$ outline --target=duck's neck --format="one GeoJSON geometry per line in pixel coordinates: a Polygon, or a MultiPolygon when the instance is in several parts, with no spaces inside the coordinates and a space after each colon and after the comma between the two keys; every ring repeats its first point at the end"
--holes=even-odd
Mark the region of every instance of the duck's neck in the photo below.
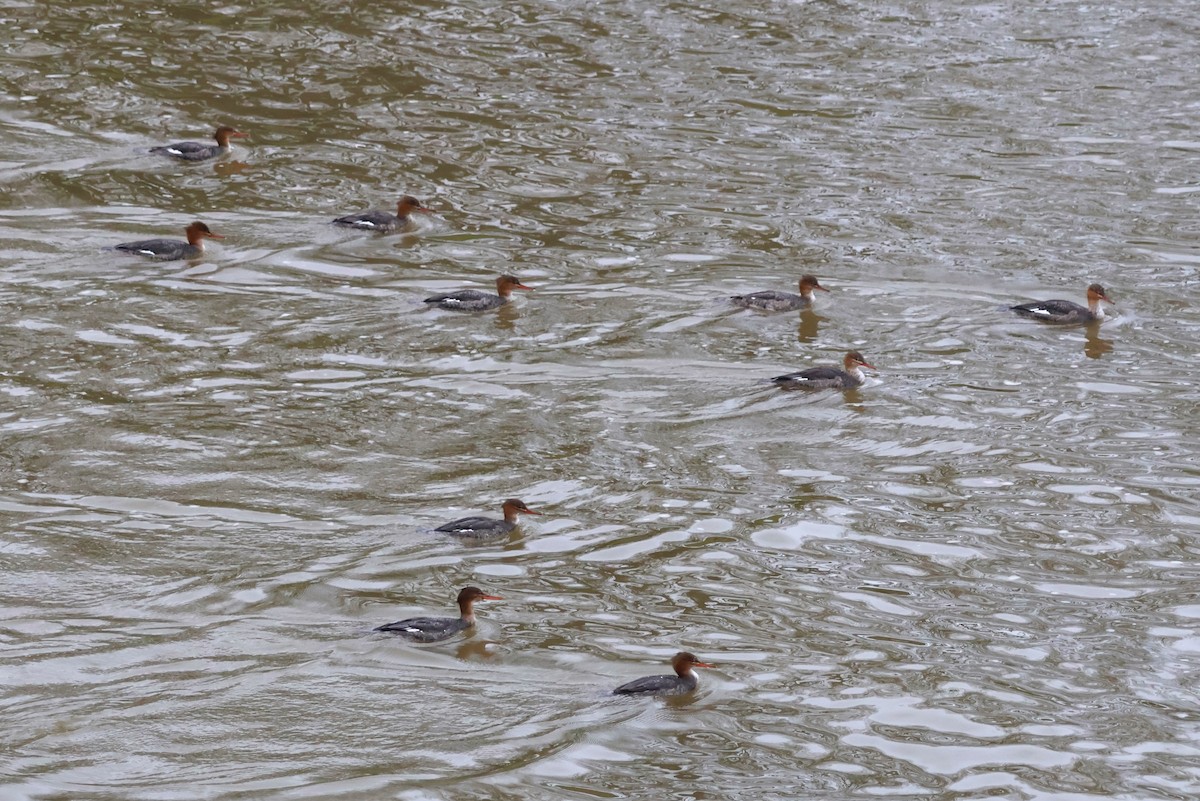
{"type": "Polygon", "coordinates": [[[694,688],[698,686],[698,676],[690,666],[689,666],[681,671],[677,671],[678,678],[689,688],[694,688]]]}
{"type": "Polygon", "coordinates": [[[466,602],[460,606],[460,618],[466,625],[473,626],[475,623],[475,617],[473,607],[473,602],[466,602]]]}

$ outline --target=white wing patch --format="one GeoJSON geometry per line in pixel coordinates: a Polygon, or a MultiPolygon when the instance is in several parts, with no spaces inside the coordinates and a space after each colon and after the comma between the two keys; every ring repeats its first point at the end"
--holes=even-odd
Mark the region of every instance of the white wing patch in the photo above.
{"type": "Polygon", "coordinates": [[[407,627],[403,630],[409,633],[421,633],[421,629],[414,627],[407,627]]]}
{"type": "Polygon", "coordinates": [[[1049,310],[1043,307],[1035,307],[1031,309],[1032,313],[1039,315],[1047,316],[1051,314],[1049,310]]]}
{"type": "Polygon", "coordinates": [[[168,147],[166,149],[168,153],[175,155],[182,155],[182,151],[175,148],[168,147]]]}
{"type": "Polygon", "coordinates": [[[139,249],[137,253],[150,256],[159,255],[154,251],[146,249],[139,249]]]}
{"type": "Polygon", "coordinates": [[[359,220],[354,222],[355,226],[372,228],[376,227],[374,223],[366,220],[359,220]]]}
{"type": "MultiPolygon", "coordinates": [[[[451,304],[456,304],[464,302],[461,299],[450,297],[443,299],[442,303],[451,304]]],[[[455,529],[458,530],[471,530],[469,529],[455,529]]]]}

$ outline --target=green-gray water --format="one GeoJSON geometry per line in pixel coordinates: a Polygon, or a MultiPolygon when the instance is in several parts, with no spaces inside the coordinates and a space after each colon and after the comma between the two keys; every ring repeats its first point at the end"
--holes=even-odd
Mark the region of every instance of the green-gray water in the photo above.
{"type": "Polygon", "coordinates": [[[1191,799],[1200,794],[1200,664],[1197,243],[1199,32],[1192,3],[754,1],[742,6],[679,2],[315,3],[0,2],[0,616],[0,799],[402,799],[406,801],[600,799],[1008,799],[1024,801],[1191,799]],[[369,633],[370,627],[417,613],[445,614],[466,583],[506,598],[483,606],[473,637],[421,648],[369,633]],[[1120,314],[1098,330],[1045,328],[1010,316],[1005,306],[1039,297],[1081,300],[1090,281],[1106,285],[1120,314]],[[695,698],[669,703],[606,698],[611,686],[656,672],[682,647],[713,663],[695,698]],[[854,347],[879,368],[858,392],[777,393],[763,378],[839,359],[854,347]],[[453,516],[497,512],[508,496],[544,511],[503,543],[467,547],[430,530],[453,516]],[[419,236],[370,236],[329,226],[335,215],[393,205],[407,191],[437,209],[419,236]],[[198,263],[152,263],[102,249],[133,238],[176,237],[196,218],[226,236],[198,263]],[[498,313],[462,317],[421,307],[432,292],[489,284],[504,271],[537,288],[498,313]],[[803,271],[830,287],[814,315],[733,311],[722,298],[762,288],[792,289],[803,271]],[[219,122],[252,135],[218,163],[178,164],[147,154],[151,145],[208,137],[219,122]]]}

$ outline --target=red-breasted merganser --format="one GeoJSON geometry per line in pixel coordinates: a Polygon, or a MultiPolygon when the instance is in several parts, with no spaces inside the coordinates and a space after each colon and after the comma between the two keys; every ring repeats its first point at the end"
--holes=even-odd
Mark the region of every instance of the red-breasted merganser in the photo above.
{"type": "Polygon", "coordinates": [[[347,215],[334,220],[334,224],[366,230],[385,232],[410,230],[416,225],[411,216],[413,212],[430,213],[429,209],[417,198],[407,195],[400,198],[397,204],[397,213],[393,215],[387,212],[374,210],[358,214],[347,215]]]}
{"type": "Polygon", "coordinates": [[[1080,324],[1101,321],[1105,316],[1101,303],[1113,303],[1099,283],[1092,283],[1086,289],[1087,307],[1065,300],[1051,300],[1026,303],[1012,306],[1011,310],[1023,317],[1053,324],[1080,324]]]}
{"type": "Polygon", "coordinates": [[[694,654],[687,652],[679,652],[670,660],[676,675],[659,675],[643,677],[621,685],[614,690],[612,694],[623,695],[680,695],[694,691],[698,685],[698,678],[692,668],[697,667],[711,668],[715,665],[701,662],[694,654]]]}
{"type": "Polygon", "coordinates": [[[475,626],[473,606],[476,601],[504,600],[500,597],[486,594],[481,589],[474,587],[466,587],[459,592],[457,598],[460,614],[459,618],[439,617],[423,617],[411,618],[376,627],[375,631],[393,633],[411,641],[425,643],[442,641],[475,626]]]}
{"type": "Polygon", "coordinates": [[[808,389],[826,389],[830,388],[849,389],[863,385],[865,378],[859,367],[875,368],[867,362],[859,352],[854,351],[847,354],[843,359],[844,371],[827,365],[774,377],[771,381],[784,390],[808,389]]]}
{"type": "Polygon", "coordinates": [[[428,304],[433,304],[442,309],[460,311],[480,311],[498,308],[509,302],[511,293],[514,289],[531,290],[532,288],[522,284],[518,278],[510,275],[500,275],[496,281],[498,295],[495,295],[477,290],[469,289],[456,292],[432,296],[423,301],[428,304]]]}
{"type": "Polygon", "coordinates": [[[174,260],[198,258],[204,253],[204,238],[223,239],[224,237],[211,231],[205,223],[196,221],[186,227],[187,242],[182,242],[177,240],[161,239],[154,239],[118,244],[113,249],[128,252],[159,260],[174,260]]]}
{"type": "Polygon", "coordinates": [[[447,533],[466,538],[481,538],[507,534],[518,526],[517,518],[519,513],[538,515],[543,513],[530,509],[523,501],[516,499],[508,499],[502,504],[503,520],[479,516],[472,516],[459,519],[438,527],[435,531],[447,533]]]}
{"type": "Polygon", "coordinates": [[[249,135],[229,126],[218,127],[213,135],[217,145],[207,145],[191,141],[182,142],[151,148],[149,152],[187,161],[204,161],[224,154],[230,151],[229,138],[244,138],[249,135]]]}
{"type": "Polygon", "coordinates": [[[812,275],[804,275],[799,280],[799,295],[792,293],[773,290],[760,291],[744,295],[732,296],[730,300],[735,305],[748,308],[754,308],[770,311],[791,311],[811,306],[814,301],[814,290],[829,292],[826,288],[820,285],[817,278],[812,275]]]}

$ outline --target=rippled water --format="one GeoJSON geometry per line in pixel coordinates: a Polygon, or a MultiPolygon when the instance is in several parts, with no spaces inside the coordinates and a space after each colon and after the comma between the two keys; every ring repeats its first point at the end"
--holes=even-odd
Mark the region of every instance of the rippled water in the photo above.
{"type": "Polygon", "coordinates": [[[206,9],[147,3],[0,3],[0,268],[1,592],[0,799],[364,799],[831,798],[1190,799],[1199,794],[1198,393],[1196,27],[1191,4],[754,2],[744,7],[674,3],[359,4],[250,2],[206,9]],[[507,599],[482,606],[474,636],[419,648],[368,631],[414,613],[449,613],[456,589],[471,582],[507,599]],[[1096,330],[1043,328],[1009,316],[1005,306],[1032,298],[1081,298],[1092,280],[1107,286],[1120,314],[1096,330]],[[715,663],[694,697],[662,702],[606,697],[613,685],[653,672],[684,647],[715,663]],[[761,379],[838,359],[855,347],[880,369],[849,393],[778,393],[761,379]],[[507,496],[544,511],[500,544],[462,545],[430,530],[453,516],[495,512],[507,496]],[[195,218],[227,236],[196,263],[150,263],[102,249],[125,240],[178,235],[195,218]],[[503,270],[536,287],[496,314],[461,316],[422,308],[430,292],[489,283],[503,270]],[[337,214],[391,206],[406,191],[437,209],[415,236],[371,236],[327,225],[337,214]],[[760,288],[792,289],[803,271],[830,288],[814,313],[767,315],[729,308],[723,297],[760,288]],[[173,164],[147,154],[153,144],[208,137],[217,123],[233,123],[253,137],[216,164],[173,164]]]}

